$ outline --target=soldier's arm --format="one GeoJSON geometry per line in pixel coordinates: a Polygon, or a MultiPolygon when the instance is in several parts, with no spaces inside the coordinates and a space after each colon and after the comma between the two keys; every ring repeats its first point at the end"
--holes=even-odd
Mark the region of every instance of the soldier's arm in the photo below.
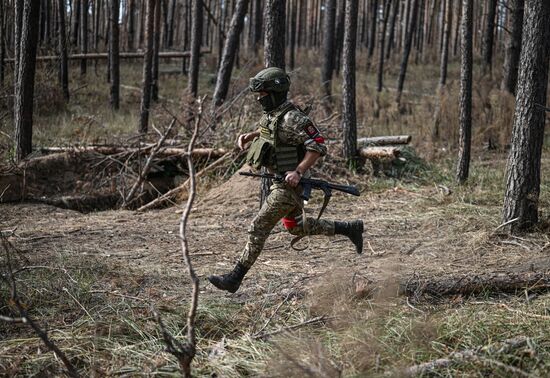
{"type": "Polygon", "coordinates": [[[327,149],[324,143],[324,139],[317,128],[307,116],[298,112],[291,112],[285,119],[285,136],[288,142],[292,142],[296,144],[305,144],[306,153],[302,161],[301,161],[294,172],[289,172],[284,179],[292,186],[297,186],[302,175],[315,164],[320,157],[326,155],[327,149]]]}
{"type": "Polygon", "coordinates": [[[244,150],[247,143],[251,141],[260,135],[260,132],[261,131],[257,130],[252,132],[239,135],[237,139],[236,143],[240,150],[244,150]]]}

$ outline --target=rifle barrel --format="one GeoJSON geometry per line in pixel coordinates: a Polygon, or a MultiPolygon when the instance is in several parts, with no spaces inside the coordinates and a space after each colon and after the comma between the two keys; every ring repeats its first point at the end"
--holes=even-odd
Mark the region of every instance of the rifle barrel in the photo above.
{"type": "MultiPolygon", "coordinates": [[[[305,184],[309,184],[317,188],[328,187],[332,189],[340,191],[357,196],[361,195],[359,191],[356,187],[347,185],[336,184],[317,179],[302,178],[301,182],[305,184]]],[[[275,174],[263,173],[243,172],[239,172],[240,175],[252,177],[267,178],[277,180],[283,179],[283,177],[275,174]]]]}

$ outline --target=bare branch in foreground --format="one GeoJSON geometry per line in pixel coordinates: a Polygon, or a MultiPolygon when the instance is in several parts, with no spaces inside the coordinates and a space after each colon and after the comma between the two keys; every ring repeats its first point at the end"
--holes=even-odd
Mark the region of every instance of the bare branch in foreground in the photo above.
{"type": "Polygon", "coordinates": [[[153,148],[145,164],[136,181],[125,198],[122,207],[127,208],[132,201],[138,189],[144,181],[151,168],[153,162],[155,157],[163,145],[165,140],[176,123],[176,119],[174,117],[168,127],[153,148]]]}
{"type": "MultiPolygon", "coordinates": [[[[187,157],[190,184],[188,199],[180,220],[179,233],[184,261],[187,267],[189,275],[191,279],[192,289],[191,301],[187,319],[187,341],[182,343],[175,339],[165,328],[160,317],[156,314],[157,321],[160,325],[164,341],[167,346],[167,351],[176,357],[180,365],[184,377],[191,377],[191,363],[196,353],[195,319],[198,305],[199,280],[194,270],[191,262],[186,234],[187,221],[192,208],[196,193],[195,169],[190,153],[187,157]]],[[[188,152],[191,153],[197,138],[203,112],[203,104],[206,96],[197,100],[198,104],[198,109],[195,121],[194,131],[188,146],[188,152]]]]}
{"type": "Polygon", "coordinates": [[[6,255],[6,259],[7,277],[0,275],[0,277],[11,289],[10,299],[12,303],[17,309],[19,313],[19,317],[13,318],[2,316],[0,317],[0,321],[4,321],[6,322],[28,324],[42,341],[50,351],[54,352],[57,357],[61,360],[65,367],[69,376],[75,378],[80,376],[77,370],[66,356],[57,346],[54,342],[50,340],[46,332],[30,317],[25,308],[21,303],[18,296],[15,280],[11,263],[10,249],[13,249],[13,245],[4,237],[2,235],[2,245],[6,255]]]}

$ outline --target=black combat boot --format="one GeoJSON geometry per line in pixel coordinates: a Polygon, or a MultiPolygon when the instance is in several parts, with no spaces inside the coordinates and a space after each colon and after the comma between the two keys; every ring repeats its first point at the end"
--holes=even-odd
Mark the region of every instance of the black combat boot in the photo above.
{"type": "Polygon", "coordinates": [[[345,222],[335,221],[335,234],[347,236],[355,246],[357,254],[361,254],[363,249],[363,235],[362,235],[364,228],[362,219],[349,222],[345,222]]]}
{"type": "Polygon", "coordinates": [[[218,276],[214,275],[209,276],[208,279],[211,283],[219,289],[228,291],[231,293],[235,293],[239,288],[244,277],[249,269],[239,262],[238,262],[232,272],[218,276]]]}

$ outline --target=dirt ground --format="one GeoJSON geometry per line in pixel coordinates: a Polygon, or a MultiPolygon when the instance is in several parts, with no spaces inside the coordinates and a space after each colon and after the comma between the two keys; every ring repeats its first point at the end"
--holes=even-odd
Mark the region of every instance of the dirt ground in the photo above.
{"type": "MultiPolygon", "coordinates": [[[[317,277],[338,269],[346,272],[349,277],[359,276],[374,282],[391,281],[414,274],[433,276],[480,271],[523,270],[531,264],[544,261],[548,244],[542,243],[539,235],[521,238],[501,237],[492,231],[498,224],[480,224],[479,213],[494,212],[497,221],[498,208],[491,206],[458,205],[450,194],[437,187],[418,187],[413,190],[400,186],[373,193],[366,189],[359,198],[336,194],[323,217],[337,219],[362,218],[365,223],[365,246],[363,255],[356,255],[351,243],[341,237],[315,237],[301,241],[309,247],[303,251],[294,251],[288,246],[292,237],[278,225],[267,243],[264,251],[237,294],[230,295],[217,291],[205,279],[208,274],[225,272],[232,268],[246,240],[246,230],[258,207],[257,181],[236,175],[220,186],[198,196],[188,224],[189,240],[193,263],[201,279],[201,295],[206,296],[228,296],[241,299],[251,299],[259,291],[268,286],[286,287],[298,279],[307,285],[317,277]]],[[[2,217],[2,230],[16,230],[11,238],[19,249],[36,265],[59,259],[77,264],[81,261],[99,260],[107,266],[114,282],[124,278],[140,277],[140,285],[129,288],[122,282],[115,288],[121,293],[137,296],[152,292],[164,296],[185,296],[184,285],[188,284],[177,235],[181,210],[175,207],[141,213],[119,210],[84,214],[41,204],[14,203],[0,205],[2,217]]],[[[322,195],[317,193],[313,203],[308,206],[308,213],[317,214],[322,195]]]]}
{"type": "MultiPolygon", "coordinates": [[[[397,283],[415,277],[433,277],[464,273],[539,270],[548,268],[549,237],[543,232],[518,237],[501,235],[496,230],[500,216],[500,206],[489,200],[473,202],[463,197],[465,192],[476,192],[475,187],[464,190],[431,184],[404,183],[399,181],[354,182],[363,188],[360,198],[335,193],[324,217],[336,219],[362,218],[365,223],[365,246],[363,255],[357,255],[352,244],[343,237],[314,237],[301,241],[308,247],[303,251],[294,251],[288,246],[292,237],[278,225],[267,242],[265,249],[237,293],[229,294],[216,289],[205,279],[209,274],[226,272],[232,268],[246,240],[246,230],[258,207],[258,181],[235,174],[221,186],[199,192],[188,223],[188,239],[193,264],[200,278],[200,303],[220,303],[220,308],[239,307],[253,320],[255,312],[265,310],[265,318],[270,319],[277,310],[266,306],[285,302],[293,290],[300,293],[287,305],[290,309],[306,306],[319,282],[334,277],[359,291],[367,287],[377,287],[389,296],[397,295],[397,283]]],[[[152,347],[152,352],[133,362],[142,342],[130,340],[114,354],[93,341],[98,333],[111,335],[111,328],[116,326],[122,338],[130,332],[116,321],[120,303],[128,302],[148,304],[140,309],[130,306],[131,315],[150,320],[150,305],[181,318],[182,305],[189,302],[189,281],[183,261],[178,235],[181,206],[145,212],[119,210],[85,213],[34,203],[0,204],[1,231],[13,234],[9,237],[26,261],[24,265],[37,268],[46,267],[45,271],[62,275],[59,287],[23,280],[17,281],[23,292],[29,284],[36,293],[30,296],[29,308],[41,307],[34,315],[57,332],[62,348],[68,349],[77,343],[77,349],[69,351],[91,361],[82,365],[84,369],[99,369],[97,375],[137,374],[148,363],[151,375],[169,361],[161,345],[152,347]],[[64,285],[75,285],[79,279],[75,274],[84,269],[95,270],[93,281],[66,289],[64,285]],[[92,318],[92,328],[80,328],[87,336],[75,335],[85,318],[92,318]],[[56,305],[37,303],[46,298],[56,305]]],[[[28,330],[3,328],[9,335],[1,345],[0,365],[21,373],[19,365],[26,366],[24,372],[59,372],[59,364],[51,359],[46,362],[40,358],[41,344],[28,330]],[[28,362],[44,367],[29,367],[28,362]]],[[[226,331],[207,333],[208,342],[201,353],[209,365],[212,352],[226,337],[226,331]]],[[[323,196],[318,192],[307,207],[310,214],[316,215],[323,196]]],[[[247,323],[239,325],[239,334],[251,332],[260,326],[247,323]]],[[[141,335],[140,327],[157,328],[151,320],[133,329],[141,335]]],[[[219,373],[225,377],[251,373],[248,367],[241,373],[219,373]]],[[[212,366],[208,365],[198,374],[211,374],[212,366]]],[[[242,362],[227,362],[233,367],[242,362]]],[[[336,307],[339,298],[332,297],[336,307]]]]}

